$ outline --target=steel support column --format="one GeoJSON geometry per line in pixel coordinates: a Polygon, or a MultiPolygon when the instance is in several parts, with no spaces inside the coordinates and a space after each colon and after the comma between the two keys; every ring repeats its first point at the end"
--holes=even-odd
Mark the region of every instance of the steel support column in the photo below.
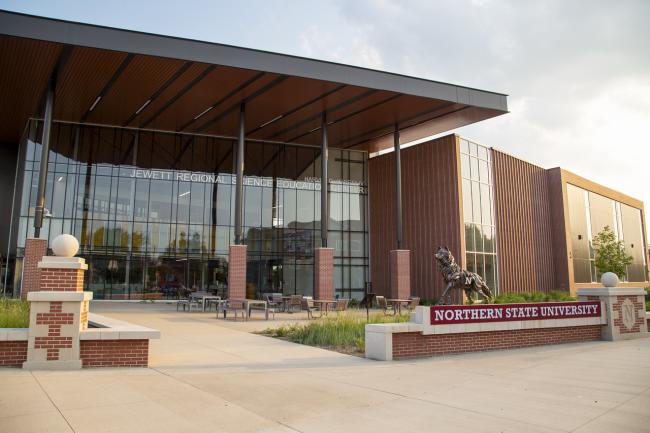
{"type": "Polygon", "coordinates": [[[43,225],[43,221],[45,205],[45,194],[48,170],[49,158],[49,148],[51,132],[54,100],[54,90],[56,81],[53,77],[49,82],[45,97],[45,103],[44,122],[41,142],[42,146],[37,197],[35,210],[34,227],[34,237],[39,238],[41,229],[43,225]]]}
{"type": "Polygon", "coordinates": [[[395,156],[396,194],[395,198],[396,200],[396,230],[397,250],[401,249],[402,245],[402,202],[401,179],[401,165],[400,142],[400,136],[398,128],[396,124],[394,134],[394,152],[395,156]]]}
{"type": "Polygon", "coordinates": [[[241,103],[240,108],[239,129],[237,150],[236,173],[235,209],[235,244],[242,244],[242,226],[243,184],[244,162],[245,140],[245,103],[241,103]]]}
{"type": "Polygon", "coordinates": [[[321,132],[321,213],[321,247],[327,247],[328,228],[329,218],[328,193],[328,145],[327,122],[326,114],[324,111],[322,115],[321,132]]]}

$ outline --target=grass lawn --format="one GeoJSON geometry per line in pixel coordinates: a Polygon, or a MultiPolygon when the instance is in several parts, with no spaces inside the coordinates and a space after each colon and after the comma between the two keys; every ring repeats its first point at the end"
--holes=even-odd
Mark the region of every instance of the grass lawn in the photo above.
{"type": "Polygon", "coordinates": [[[356,314],[352,311],[348,313],[342,313],[338,316],[325,317],[302,324],[294,324],[266,330],[259,332],[263,335],[284,339],[296,343],[320,347],[349,354],[363,355],[365,348],[365,325],[369,323],[385,323],[408,322],[410,317],[406,315],[386,316],[382,313],[372,313],[368,322],[365,315],[356,314]]]}
{"type": "Polygon", "coordinates": [[[0,298],[0,328],[27,328],[29,325],[29,302],[22,300],[17,300],[4,298],[0,298]]]}

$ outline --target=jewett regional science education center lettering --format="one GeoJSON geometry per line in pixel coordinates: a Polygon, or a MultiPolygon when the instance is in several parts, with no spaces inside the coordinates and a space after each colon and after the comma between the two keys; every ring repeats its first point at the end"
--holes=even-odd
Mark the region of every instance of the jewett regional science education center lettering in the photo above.
{"type": "Polygon", "coordinates": [[[440,324],[451,324],[526,320],[539,320],[596,317],[601,316],[601,305],[599,301],[583,301],[581,302],[567,302],[524,304],[501,304],[457,306],[437,306],[431,307],[431,325],[440,324]]]}

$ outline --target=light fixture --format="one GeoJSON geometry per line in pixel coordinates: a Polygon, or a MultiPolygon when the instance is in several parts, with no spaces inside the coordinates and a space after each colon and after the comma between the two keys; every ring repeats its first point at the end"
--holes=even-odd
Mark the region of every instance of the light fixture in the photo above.
{"type": "Polygon", "coordinates": [[[314,128],[309,131],[309,133],[311,133],[320,129],[321,127],[319,126],[315,128],[314,128]]]}
{"type": "Polygon", "coordinates": [[[187,195],[190,194],[190,191],[186,191],[186,192],[179,194],[178,198],[179,196],[179,198],[187,195]]]}
{"type": "Polygon", "coordinates": [[[135,112],[136,115],[140,113],[151,101],[149,98],[148,100],[144,102],[142,106],[135,112]]]}
{"type": "Polygon", "coordinates": [[[195,116],[193,120],[196,120],[201,117],[208,112],[214,108],[214,106],[210,106],[196,116],[195,116]]]}
{"type": "Polygon", "coordinates": [[[282,118],[283,116],[284,115],[280,115],[262,124],[258,127],[259,129],[263,128],[268,125],[282,118]]]}
{"type": "Polygon", "coordinates": [[[61,182],[63,180],[63,176],[59,176],[61,177],[58,177],[57,182],[61,182]]]}
{"type": "Polygon", "coordinates": [[[93,104],[91,106],[89,110],[89,112],[92,112],[96,106],[102,98],[102,97],[100,94],[95,100],[93,104]]]}

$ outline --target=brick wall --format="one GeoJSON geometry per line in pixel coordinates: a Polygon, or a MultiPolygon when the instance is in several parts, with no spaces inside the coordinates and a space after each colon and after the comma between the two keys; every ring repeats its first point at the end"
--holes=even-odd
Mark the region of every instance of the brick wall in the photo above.
{"type": "Polygon", "coordinates": [[[333,266],[334,248],[315,248],[314,265],[314,298],[317,299],[329,300],[334,299],[334,283],[333,266]]]}
{"type": "Polygon", "coordinates": [[[74,292],[83,291],[84,274],[84,270],[80,269],[40,268],[40,291],[72,291],[74,292]]]}
{"type": "Polygon", "coordinates": [[[399,359],[461,353],[518,348],[554,344],[570,343],[600,340],[601,336],[601,325],[516,330],[510,331],[495,331],[453,334],[423,335],[419,332],[397,333],[393,334],[393,359],[399,359]]]}
{"type": "Polygon", "coordinates": [[[83,367],[148,367],[148,354],[149,340],[144,339],[142,340],[81,340],[80,351],[82,363],[83,367]]]}
{"type": "Polygon", "coordinates": [[[0,341],[0,367],[22,367],[23,362],[25,362],[27,358],[27,340],[20,341],[0,341]]]}
{"type": "Polygon", "coordinates": [[[407,299],[411,296],[410,273],[410,250],[391,250],[389,254],[390,276],[390,297],[394,299],[407,299]]]}
{"type": "Polygon", "coordinates": [[[40,282],[40,269],[38,268],[38,264],[47,251],[47,239],[41,239],[27,238],[25,246],[25,255],[23,265],[23,276],[21,292],[22,297],[24,300],[30,291],[38,291],[40,282]]]}
{"type": "Polygon", "coordinates": [[[247,253],[247,249],[246,245],[229,245],[229,252],[228,285],[228,295],[229,299],[246,299],[246,275],[247,253]]]}

